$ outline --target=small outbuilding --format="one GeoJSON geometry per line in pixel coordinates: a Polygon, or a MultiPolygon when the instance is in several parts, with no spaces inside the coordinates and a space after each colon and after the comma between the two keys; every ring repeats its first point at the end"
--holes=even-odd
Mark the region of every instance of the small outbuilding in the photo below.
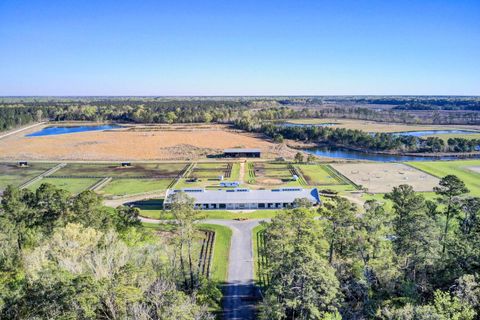
{"type": "Polygon", "coordinates": [[[239,148],[234,148],[230,149],[225,149],[224,152],[224,157],[235,158],[260,158],[261,156],[261,150],[259,149],[239,148]]]}
{"type": "Polygon", "coordinates": [[[28,167],[28,162],[26,161],[22,161],[18,162],[18,167],[28,167]]]}

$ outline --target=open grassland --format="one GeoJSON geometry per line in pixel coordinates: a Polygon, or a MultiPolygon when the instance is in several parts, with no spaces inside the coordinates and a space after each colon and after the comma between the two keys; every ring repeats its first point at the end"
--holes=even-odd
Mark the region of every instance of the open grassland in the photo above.
{"type": "Polygon", "coordinates": [[[48,177],[37,181],[27,188],[31,190],[35,190],[43,183],[48,183],[53,185],[57,187],[68,191],[73,194],[77,194],[88,189],[89,188],[99,181],[99,179],[91,178],[48,178],[48,177]]]}
{"type": "Polygon", "coordinates": [[[103,187],[99,192],[100,193],[106,196],[120,196],[132,194],[137,194],[155,191],[159,191],[166,190],[173,180],[171,179],[114,179],[103,187]]]}
{"type": "Polygon", "coordinates": [[[413,131],[436,130],[453,130],[457,129],[464,130],[472,129],[470,130],[480,129],[480,126],[460,125],[414,125],[394,123],[369,121],[350,119],[330,119],[327,118],[323,119],[297,119],[287,120],[288,123],[303,124],[333,124],[331,128],[340,128],[355,129],[370,132],[402,132],[413,131]]]}
{"type": "Polygon", "coordinates": [[[408,164],[423,171],[440,178],[450,174],[455,175],[465,182],[466,186],[470,189],[470,195],[480,196],[480,173],[475,168],[480,168],[480,160],[458,160],[454,161],[410,162],[408,164]]]}
{"type": "Polygon", "coordinates": [[[231,242],[232,232],[230,228],[223,226],[211,224],[199,224],[198,227],[203,230],[211,231],[215,233],[214,247],[213,250],[213,257],[210,270],[211,270],[211,279],[220,283],[225,283],[227,279],[228,273],[229,255],[231,242]]]}
{"type": "Polygon", "coordinates": [[[20,167],[15,163],[0,163],[0,192],[5,189],[7,185],[19,186],[24,183],[36,177],[50,169],[54,167],[57,164],[49,163],[31,163],[26,167],[20,167]]]}
{"type": "Polygon", "coordinates": [[[331,166],[358,186],[365,188],[370,192],[375,193],[383,193],[390,192],[394,186],[405,184],[409,184],[417,191],[432,191],[434,186],[437,186],[439,179],[431,175],[404,164],[396,163],[350,163],[346,164],[334,164],[331,166]]]}
{"type": "Polygon", "coordinates": [[[111,131],[94,131],[60,135],[26,137],[24,133],[17,133],[0,140],[0,159],[69,160],[104,160],[108,161],[143,160],[189,160],[205,158],[210,155],[217,155],[222,153],[223,149],[239,147],[261,149],[264,157],[270,158],[279,157],[293,158],[296,151],[285,146],[272,143],[259,135],[231,130],[227,126],[215,125],[206,126],[170,125],[168,128],[164,126],[132,126],[128,128],[111,131]]]}

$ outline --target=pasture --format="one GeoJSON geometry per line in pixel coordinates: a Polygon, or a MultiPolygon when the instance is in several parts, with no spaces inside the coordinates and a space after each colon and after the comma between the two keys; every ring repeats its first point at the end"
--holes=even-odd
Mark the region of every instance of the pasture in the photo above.
{"type": "Polygon", "coordinates": [[[441,161],[409,162],[408,164],[423,171],[440,178],[450,174],[455,175],[465,182],[466,186],[470,189],[470,194],[474,196],[480,196],[480,160],[457,160],[455,161],[441,161]]]}
{"type": "Polygon", "coordinates": [[[438,185],[439,179],[431,175],[404,164],[396,163],[347,163],[343,164],[333,164],[331,166],[358,186],[361,186],[369,192],[376,193],[383,193],[390,192],[394,186],[405,184],[411,185],[415,190],[424,192],[428,191],[432,191],[434,187],[438,185]]]}
{"type": "Polygon", "coordinates": [[[344,178],[329,165],[309,164],[298,164],[294,166],[299,169],[307,184],[311,186],[319,186],[342,185],[348,185],[349,181],[344,178]]]}
{"type": "Polygon", "coordinates": [[[68,191],[73,194],[77,194],[91,187],[100,180],[99,179],[91,178],[54,178],[46,177],[39,180],[27,187],[31,190],[35,190],[43,183],[48,183],[53,185],[57,187],[68,191]]]}
{"type": "Polygon", "coordinates": [[[31,163],[26,167],[21,167],[16,164],[18,163],[0,163],[0,192],[5,189],[8,185],[19,186],[28,181],[36,177],[57,165],[53,163],[31,163]]]}

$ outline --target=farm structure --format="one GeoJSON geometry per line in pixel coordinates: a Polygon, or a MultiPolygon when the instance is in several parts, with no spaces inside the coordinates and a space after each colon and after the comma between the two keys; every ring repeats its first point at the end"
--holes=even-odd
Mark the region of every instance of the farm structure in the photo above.
{"type": "Polygon", "coordinates": [[[261,150],[259,149],[252,149],[238,148],[234,148],[232,149],[225,149],[224,152],[224,157],[237,158],[260,158],[261,156],[261,150]]]}
{"type": "Polygon", "coordinates": [[[220,209],[227,210],[250,209],[280,209],[293,207],[296,199],[306,199],[312,203],[312,205],[316,205],[321,202],[319,194],[317,189],[288,188],[265,190],[252,190],[244,188],[236,188],[238,189],[223,190],[187,189],[177,190],[169,189],[166,194],[164,206],[167,210],[174,199],[174,195],[180,192],[184,192],[189,196],[194,199],[195,208],[200,209],[220,209]]]}

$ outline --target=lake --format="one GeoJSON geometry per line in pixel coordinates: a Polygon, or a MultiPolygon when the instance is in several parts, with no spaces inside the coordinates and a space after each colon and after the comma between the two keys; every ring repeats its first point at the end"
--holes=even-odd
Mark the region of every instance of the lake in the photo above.
{"type": "MultiPolygon", "coordinates": [[[[461,158],[451,156],[433,157],[410,156],[406,155],[398,155],[380,154],[357,151],[336,147],[319,147],[315,148],[304,149],[303,151],[319,156],[334,158],[346,159],[353,160],[365,160],[383,162],[391,162],[414,161],[424,161],[447,160],[456,160],[461,158]]],[[[480,158],[480,155],[475,155],[477,156],[471,158],[480,158]]]]}
{"type": "Polygon", "coordinates": [[[42,129],[42,130],[26,135],[28,137],[48,136],[53,135],[69,134],[82,132],[97,131],[101,131],[113,129],[121,128],[121,126],[112,124],[114,125],[103,125],[81,126],[50,126],[42,129]]]}

